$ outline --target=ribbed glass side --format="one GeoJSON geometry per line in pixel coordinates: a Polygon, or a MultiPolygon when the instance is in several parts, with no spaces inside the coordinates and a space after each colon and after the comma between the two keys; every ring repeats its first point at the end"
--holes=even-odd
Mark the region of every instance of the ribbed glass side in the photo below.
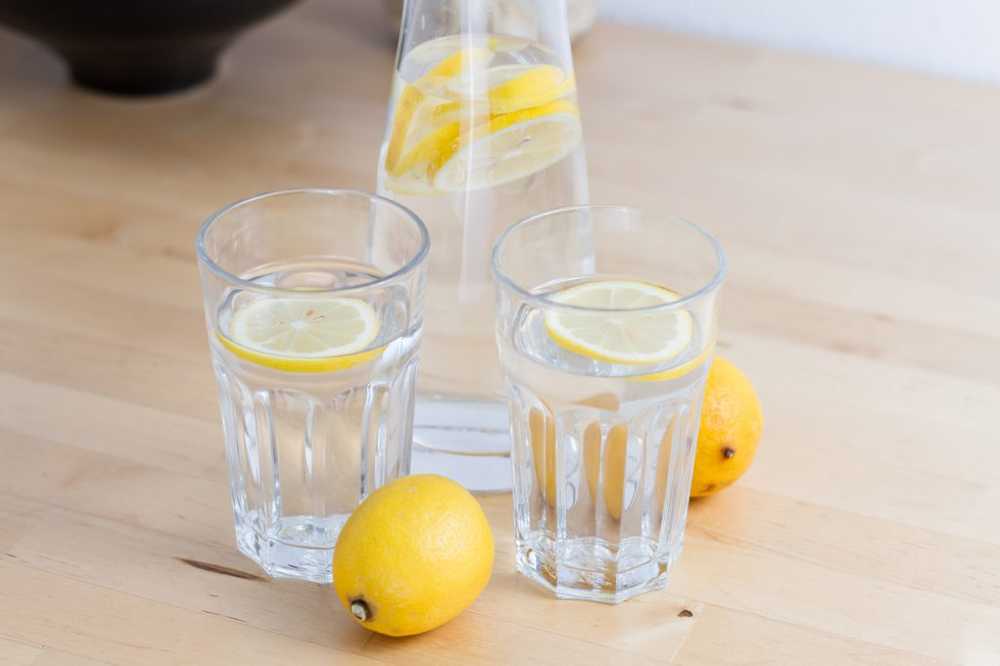
{"type": "Polygon", "coordinates": [[[309,377],[251,366],[216,348],[214,353],[239,549],[272,576],[289,576],[323,582],[330,582],[332,551],[343,524],[360,501],[379,486],[409,472],[413,414],[413,385],[416,369],[415,343],[409,353],[319,377],[309,377]]]}

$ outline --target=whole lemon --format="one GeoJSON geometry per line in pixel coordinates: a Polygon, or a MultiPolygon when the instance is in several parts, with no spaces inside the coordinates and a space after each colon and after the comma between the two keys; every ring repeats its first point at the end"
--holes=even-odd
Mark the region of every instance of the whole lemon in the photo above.
{"type": "Polygon", "coordinates": [[[494,543],[491,529],[478,501],[459,484],[438,475],[416,475],[397,479],[374,492],[360,504],[345,524],[335,547],[333,559],[334,588],[341,602],[363,627],[390,636],[404,636],[426,632],[450,621],[473,602],[489,581],[494,560],[494,543]]]}
{"type": "Polygon", "coordinates": [[[712,494],[735,482],[749,467],[755,455],[763,426],[762,412],[758,398],[750,381],[739,369],[726,359],[720,357],[715,359],[708,374],[701,415],[700,428],[690,496],[699,497],[712,494]]]}

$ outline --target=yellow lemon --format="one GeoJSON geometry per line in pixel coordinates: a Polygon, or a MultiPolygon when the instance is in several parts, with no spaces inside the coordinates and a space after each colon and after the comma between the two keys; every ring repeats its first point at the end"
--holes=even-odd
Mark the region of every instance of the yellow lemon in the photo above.
{"type": "Polygon", "coordinates": [[[712,494],[735,482],[749,467],[755,455],[763,426],[762,409],[750,380],[735,366],[726,359],[716,357],[709,371],[704,398],[691,492],[693,498],[712,494]]]}
{"type": "Polygon", "coordinates": [[[375,632],[391,636],[413,635],[434,629],[453,619],[474,601],[489,581],[494,559],[494,543],[491,529],[477,500],[457,483],[438,475],[416,475],[395,480],[370,495],[353,513],[342,530],[334,551],[333,564],[334,589],[341,602],[361,625],[375,632]]]}

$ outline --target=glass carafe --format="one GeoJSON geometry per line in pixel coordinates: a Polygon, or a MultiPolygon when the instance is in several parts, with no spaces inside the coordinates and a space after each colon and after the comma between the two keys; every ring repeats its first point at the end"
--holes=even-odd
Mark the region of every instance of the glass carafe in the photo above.
{"type": "Polygon", "coordinates": [[[475,492],[503,491],[511,487],[509,427],[494,339],[494,304],[489,267],[492,244],[503,229],[539,211],[587,202],[586,165],[564,0],[405,0],[386,132],[378,163],[378,192],[412,209],[427,224],[431,237],[425,312],[425,334],[418,375],[413,458],[413,471],[445,473],[475,492]]]}

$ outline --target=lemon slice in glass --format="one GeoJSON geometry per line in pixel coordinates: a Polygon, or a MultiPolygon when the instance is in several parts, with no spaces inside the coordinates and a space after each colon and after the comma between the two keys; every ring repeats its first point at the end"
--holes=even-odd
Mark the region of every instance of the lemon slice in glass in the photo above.
{"type": "Polygon", "coordinates": [[[679,300],[680,295],[673,291],[647,282],[616,280],[601,280],[573,286],[549,297],[555,302],[609,312],[558,310],[547,311],[544,320],[547,333],[559,346],[583,356],[612,363],[629,364],[660,364],[678,356],[690,346],[693,335],[693,321],[689,312],[682,310],[641,310],[679,300]]]}
{"type": "Polygon", "coordinates": [[[263,298],[246,305],[233,313],[228,327],[229,337],[219,335],[221,343],[236,356],[259,365],[290,372],[327,372],[345,369],[378,356],[380,349],[368,349],[379,333],[379,323],[375,310],[363,300],[352,298],[263,298]]]}
{"type": "Polygon", "coordinates": [[[458,128],[452,125],[450,136],[443,132],[428,164],[428,169],[435,191],[447,191],[472,190],[498,186],[527,176],[542,170],[561,160],[578,145],[581,135],[578,109],[574,103],[566,100],[557,100],[550,103],[492,117],[488,123],[472,128],[464,135],[456,139],[454,133],[458,128]]]}
{"type": "Polygon", "coordinates": [[[715,346],[713,342],[695,356],[680,364],[658,372],[630,377],[629,379],[633,381],[646,382],[660,382],[673,380],[686,375],[703,366],[712,356],[715,346]]]}

